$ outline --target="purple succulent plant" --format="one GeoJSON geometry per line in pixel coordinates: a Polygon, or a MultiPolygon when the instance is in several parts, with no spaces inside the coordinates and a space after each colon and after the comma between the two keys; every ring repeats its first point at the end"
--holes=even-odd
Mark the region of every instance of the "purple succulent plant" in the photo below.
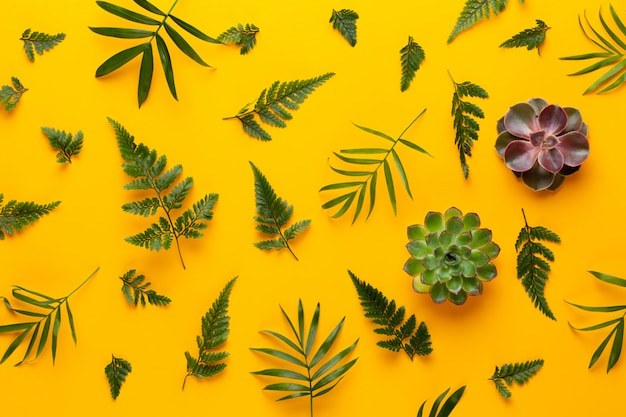
{"type": "Polygon", "coordinates": [[[498,136],[495,146],[498,153],[504,160],[507,167],[528,186],[536,191],[546,189],[554,191],[562,184],[566,176],[576,172],[589,155],[589,144],[587,138],[587,126],[583,121],[580,112],[574,108],[550,104],[540,98],[535,98],[523,103],[514,104],[498,122],[498,136]]]}

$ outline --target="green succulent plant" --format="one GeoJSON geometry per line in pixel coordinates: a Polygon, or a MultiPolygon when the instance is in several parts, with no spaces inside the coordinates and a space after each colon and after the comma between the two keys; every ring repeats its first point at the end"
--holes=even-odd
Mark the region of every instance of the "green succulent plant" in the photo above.
{"type": "Polygon", "coordinates": [[[413,277],[413,289],[420,293],[429,293],[435,303],[443,303],[447,299],[458,305],[464,304],[469,295],[482,295],[483,283],[491,280],[497,276],[496,268],[492,261],[500,252],[499,246],[493,242],[491,229],[480,228],[480,217],[475,213],[462,214],[459,209],[452,207],[443,214],[436,212],[428,212],[423,225],[413,225],[408,227],[409,242],[407,248],[411,256],[404,265],[404,271],[413,277]]]}

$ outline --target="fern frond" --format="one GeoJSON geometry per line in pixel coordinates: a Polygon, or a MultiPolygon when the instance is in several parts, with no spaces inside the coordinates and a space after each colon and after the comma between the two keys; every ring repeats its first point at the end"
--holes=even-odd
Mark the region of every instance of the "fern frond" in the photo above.
{"type": "Polygon", "coordinates": [[[407,45],[400,50],[402,71],[401,78],[401,91],[403,92],[408,89],[417,71],[425,58],[425,53],[421,46],[415,42],[412,36],[409,36],[407,45]]]}
{"type": "Polygon", "coordinates": [[[545,41],[547,29],[551,29],[542,20],[536,19],[537,26],[522,31],[512,37],[501,44],[499,47],[510,48],[526,47],[528,51],[536,48],[540,56],[540,46],[545,41]]]}
{"type": "MultiPolygon", "coordinates": [[[[439,410],[439,407],[447,394],[451,388],[446,389],[434,402],[428,417],[448,417],[457,405],[461,398],[465,390],[466,386],[462,386],[462,387],[458,389],[448,397],[441,407],[439,410]]],[[[424,408],[426,403],[425,401],[421,406],[417,413],[417,417],[423,417],[424,408]]]]}
{"type": "Polygon", "coordinates": [[[20,40],[24,41],[24,49],[29,61],[34,62],[35,58],[35,52],[42,56],[44,52],[49,51],[65,39],[65,34],[61,33],[54,35],[47,34],[42,32],[31,32],[30,27],[22,33],[20,40]]]}
{"type": "Polygon", "coordinates": [[[282,82],[276,81],[268,88],[264,89],[261,93],[252,109],[248,105],[241,109],[237,115],[224,118],[224,120],[237,118],[241,121],[244,132],[254,138],[264,141],[268,141],[272,140],[271,135],[264,130],[255,119],[257,115],[261,121],[272,126],[282,128],[286,127],[285,121],[292,118],[291,111],[298,109],[300,104],[302,104],[311,93],[334,75],[334,73],[326,73],[326,74],[306,80],[299,80],[288,82],[282,82]]]}
{"type": "Polygon", "coordinates": [[[126,380],[127,375],[132,372],[132,367],[129,362],[122,358],[118,358],[112,355],[112,360],[105,368],[105,374],[107,377],[110,387],[111,396],[115,400],[119,395],[122,385],[126,380]]]}
{"type": "Polygon", "coordinates": [[[505,398],[511,398],[511,393],[505,385],[504,382],[510,386],[512,386],[514,382],[521,385],[529,381],[529,379],[537,373],[544,363],[544,359],[537,359],[539,360],[528,361],[523,363],[505,364],[500,367],[496,366],[494,373],[489,379],[493,381],[499,393],[505,398]]]}
{"type": "Polygon", "coordinates": [[[384,340],[377,342],[377,346],[396,352],[403,350],[412,361],[417,353],[418,356],[428,356],[432,351],[430,337],[425,323],[421,322],[416,331],[416,319],[414,313],[403,323],[405,307],[397,308],[394,299],[390,302],[379,290],[355,276],[352,272],[348,272],[356,290],[365,314],[373,323],[381,326],[374,330],[374,333],[392,336],[392,339],[384,340]]]}
{"type": "Polygon", "coordinates": [[[283,232],[282,229],[291,218],[293,211],[293,206],[286,201],[276,195],[274,190],[260,170],[251,162],[249,162],[254,175],[256,210],[258,215],[253,218],[260,224],[255,229],[267,234],[279,237],[275,239],[262,241],[253,243],[257,248],[265,250],[270,250],[274,249],[278,250],[287,248],[297,261],[297,257],[289,245],[288,241],[294,238],[307,228],[311,222],[309,219],[295,223],[283,232]]]}
{"type": "Polygon", "coordinates": [[[207,312],[201,319],[201,336],[198,336],[196,340],[198,348],[198,357],[194,358],[189,352],[185,352],[185,356],[187,361],[187,373],[183,382],[183,390],[188,376],[193,376],[199,379],[211,377],[224,370],[227,364],[222,361],[230,355],[225,351],[217,351],[227,340],[230,331],[229,328],[230,317],[228,316],[229,298],[233,287],[238,277],[233,277],[224,287],[207,312]]]}
{"type": "Polygon", "coordinates": [[[10,111],[14,109],[20,100],[24,92],[28,91],[16,77],[12,77],[12,86],[6,85],[2,86],[0,90],[0,102],[4,107],[6,111],[10,111]]]}
{"type": "Polygon", "coordinates": [[[207,227],[206,221],[212,220],[213,214],[213,208],[218,198],[218,194],[208,194],[174,220],[171,212],[181,208],[193,185],[193,179],[189,177],[182,179],[178,184],[173,185],[182,174],[182,165],[177,165],[166,171],[167,159],[165,155],[159,156],[155,150],[151,150],[143,144],[136,144],[133,136],[121,125],[109,117],[109,122],[114,129],[118,146],[123,162],[122,167],[125,173],[135,179],[123,187],[128,190],[153,190],[156,196],[148,198],[135,202],[127,203],[122,206],[123,211],[148,217],[154,215],[160,208],[165,213],[165,217],[160,217],[158,223],[154,223],[145,231],[126,238],[126,241],[134,245],[157,251],[170,248],[173,241],[175,242],[183,268],[185,268],[179,243],[180,237],[197,239],[203,235],[199,232],[207,227]]]}
{"type": "Polygon", "coordinates": [[[19,202],[12,200],[3,205],[4,195],[0,192],[0,240],[4,240],[6,235],[13,235],[16,231],[20,231],[25,227],[33,223],[41,217],[49,213],[57,207],[62,202],[58,201],[42,205],[32,202],[19,202]]]}
{"type": "Polygon", "coordinates": [[[153,289],[149,289],[151,282],[144,282],[145,276],[142,274],[137,275],[134,269],[126,272],[123,276],[119,277],[123,284],[122,291],[127,301],[136,306],[137,306],[140,301],[142,306],[146,306],[146,299],[148,304],[156,306],[167,306],[171,301],[168,297],[158,294],[153,289]]]}
{"type": "Polygon", "coordinates": [[[244,55],[251,51],[256,44],[256,36],[259,32],[261,30],[253,24],[246,24],[244,28],[243,24],[238,24],[237,27],[231,27],[218,36],[217,40],[223,43],[232,43],[240,47],[240,54],[244,55]]]}
{"type": "Polygon", "coordinates": [[[376,189],[379,173],[382,169],[389,197],[394,214],[396,213],[396,197],[394,181],[392,176],[389,159],[392,159],[405,189],[411,199],[412,195],[405,170],[399,155],[395,148],[398,142],[413,150],[429,155],[427,151],[414,143],[401,137],[422,115],[427,109],[423,109],[395,140],[387,134],[363,126],[355,125],[359,129],[393,143],[389,148],[359,148],[342,150],[334,155],[340,160],[348,164],[356,165],[355,170],[345,170],[336,168],[331,165],[331,169],[341,175],[349,177],[347,182],[334,183],[323,187],[318,191],[330,191],[341,190],[345,193],[331,199],[322,205],[325,210],[340,206],[339,210],[331,217],[338,218],[345,214],[356,200],[356,206],[352,222],[355,222],[362,210],[367,194],[369,195],[369,208],[366,220],[373,211],[376,199],[376,189]],[[361,181],[358,177],[365,178],[361,181]],[[359,157],[346,156],[355,155],[359,157]]]}
{"type": "Polygon", "coordinates": [[[41,127],[42,131],[47,137],[53,149],[58,149],[59,151],[56,156],[58,163],[72,163],[71,158],[74,156],[79,154],[83,145],[83,133],[79,130],[74,137],[69,133],[48,127],[41,127]]]}
{"type": "Polygon", "coordinates": [[[528,226],[523,208],[522,210],[525,223],[524,227],[520,231],[515,246],[518,253],[517,258],[517,276],[536,307],[545,315],[549,318],[556,321],[555,317],[548,305],[547,301],[544,295],[545,286],[550,270],[550,266],[547,261],[554,261],[554,255],[552,251],[544,245],[539,242],[543,240],[556,243],[560,243],[560,239],[557,234],[542,226],[534,227],[528,226]]]}
{"type": "MultiPolygon", "coordinates": [[[[449,44],[461,32],[468,29],[484,18],[489,19],[492,13],[497,15],[504,10],[509,0],[466,0],[466,2],[447,41],[449,44]]],[[[520,0],[520,3],[524,3],[524,0],[520,0]]]]}
{"type": "Polygon", "coordinates": [[[348,9],[342,9],[338,11],[333,9],[329,23],[333,23],[333,29],[336,29],[348,42],[353,48],[356,44],[357,40],[357,31],[356,22],[359,16],[355,11],[348,9]]]}

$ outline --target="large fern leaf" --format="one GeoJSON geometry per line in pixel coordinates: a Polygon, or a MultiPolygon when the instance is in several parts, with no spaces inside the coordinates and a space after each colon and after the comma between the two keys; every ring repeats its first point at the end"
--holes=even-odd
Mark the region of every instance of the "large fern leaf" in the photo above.
{"type": "Polygon", "coordinates": [[[109,382],[111,395],[114,400],[118,397],[123,383],[124,383],[128,374],[132,372],[132,366],[129,362],[122,358],[118,358],[112,355],[112,361],[105,366],[105,374],[109,382]]]}
{"type": "Polygon", "coordinates": [[[348,9],[342,9],[338,11],[333,9],[329,23],[333,23],[333,28],[337,30],[353,48],[356,44],[357,40],[357,31],[356,22],[360,16],[355,11],[348,9]]]}
{"type": "Polygon", "coordinates": [[[14,109],[17,105],[21,98],[24,92],[29,91],[23,85],[18,78],[12,76],[12,86],[4,85],[0,90],[0,102],[4,107],[6,111],[10,111],[14,109]]]}
{"type": "Polygon", "coordinates": [[[35,52],[42,56],[44,52],[49,51],[65,39],[65,33],[60,33],[52,35],[41,32],[31,32],[30,27],[22,33],[20,40],[24,41],[24,49],[28,58],[32,63],[35,59],[35,52]]]}
{"type": "MultiPolygon", "coordinates": [[[[466,2],[447,41],[449,44],[461,32],[469,28],[484,18],[488,19],[492,14],[497,15],[504,10],[509,0],[466,0],[466,2]]],[[[520,3],[524,3],[524,0],[520,0],[520,3]]]]}
{"type": "Polygon", "coordinates": [[[537,359],[539,360],[528,361],[521,363],[509,364],[505,364],[500,367],[496,366],[494,373],[489,379],[493,381],[499,393],[505,398],[511,398],[511,393],[507,386],[511,386],[515,383],[521,385],[529,381],[529,379],[537,373],[544,363],[544,359],[537,359]]]}
{"type": "Polygon", "coordinates": [[[0,192],[0,240],[4,240],[6,235],[11,235],[29,225],[33,223],[41,217],[49,213],[57,207],[62,202],[58,201],[42,205],[32,202],[20,202],[12,200],[3,205],[4,195],[0,192]]]}

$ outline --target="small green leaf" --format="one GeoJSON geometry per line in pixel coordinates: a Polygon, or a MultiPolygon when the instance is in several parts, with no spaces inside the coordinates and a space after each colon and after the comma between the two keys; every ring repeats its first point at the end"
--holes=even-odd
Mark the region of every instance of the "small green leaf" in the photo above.
{"type": "Polygon", "coordinates": [[[540,55],[540,46],[545,41],[547,29],[551,29],[542,21],[537,19],[536,21],[537,25],[532,28],[526,29],[520,32],[501,44],[500,47],[507,48],[511,48],[526,47],[528,51],[536,48],[540,55]]]}
{"type": "Polygon", "coordinates": [[[132,372],[132,366],[129,362],[122,358],[118,358],[112,355],[112,361],[105,366],[105,374],[109,382],[111,395],[114,400],[118,397],[123,383],[124,383],[128,374],[132,372]]]}
{"type": "Polygon", "coordinates": [[[357,31],[356,22],[360,16],[355,11],[348,9],[342,9],[338,11],[333,9],[329,23],[333,23],[333,28],[339,31],[349,44],[353,47],[356,45],[357,39],[357,31]]]}
{"type": "Polygon", "coordinates": [[[163,25],[166,31],[170,37],[179,49],[190,58],[199,64],[206,67],[210,67],[211,66],[202,60],[202,59],[185,39],[171,26],[165,22],[163,25]]]}
{"type": "Polygon", "coordinates": [[[107,75],[112,72],[118,69],[136,57],[140,54],[145,51],[147,45],[151,45],[148,43],[135,46],[122,51],[114,55],[101,64],[96,71],[96,77],[101,77],[107,75]]]}
{"type": "Polygon", "coordinates": [[[160,26],[160,22],[147,16],[141,14],[119,6],[103,1],[96,1],[97,5],[106,11],[117,16],[130,21],[142,24],[160,26]]]}
{"type": "Polygon", "coordinates": [[[152,44],[146,44],[146,46],[141,63],[138,87],[138,96],[139,108],[144,103],[147,97],[150,90],[152,79],[154,62],[153,57],[152,44]]]}
{"type": "Polygon", "coordinates": [[[425,59],[425,54],[423,49],[418,43],[414,41],[413,37],[409,35],[407,45],[400,50],[401,58],[401,66],[402,70],[401,75],[401,81],[400,88],[402,92],[406,91],[414,78],[417,71],[425,59]]]}

